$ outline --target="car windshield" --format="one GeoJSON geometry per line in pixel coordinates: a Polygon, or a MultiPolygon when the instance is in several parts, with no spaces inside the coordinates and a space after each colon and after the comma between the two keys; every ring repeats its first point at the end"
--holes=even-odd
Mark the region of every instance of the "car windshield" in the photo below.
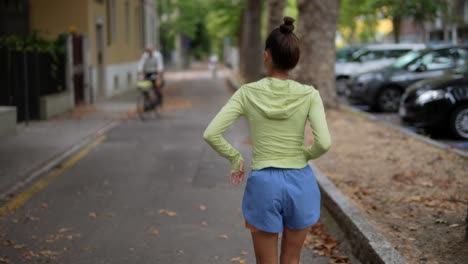
{"type": "Polygon", "coordinates": [[[353,53],[357,50],[354,48],[344,48],[337,50],[336,55],[336,57],[337,61],[341,61],[344,62],[348,61],[352,59],[353,53]]]}
{"type": "Polygon", "coordinates": [[[364,62],[374,60],[382,59],[383,55],[383,51],[375,50],[369,50],[363,49],[354,53],[352,57],[351,61],[358,62],[364,62]]]}
{"type": "Polygon", "coordinates": [[[393,69],[394,68],[400,69],[405,67],[421,55],[421,52],[419,51],[410,51],[396,60],[392,65],[393,69]]]}

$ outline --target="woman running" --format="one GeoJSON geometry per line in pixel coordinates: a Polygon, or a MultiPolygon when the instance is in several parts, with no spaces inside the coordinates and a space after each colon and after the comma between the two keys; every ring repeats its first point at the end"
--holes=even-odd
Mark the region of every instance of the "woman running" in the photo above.
{"type": "Polygon", "coordinates": [[[299,263],[301,250],[310,226],[318,221],[320,214],[320,193],[313,172],[309,166],[308,161],[319,157],[330,148],[331,140],[326,121],[323,104],[319,93],[314,87],[302,84],[290,79],[288,73],[297,65],[300,55],[299,40],[293,32],[294,28],[292,17],[284,17],[284,23],[270,33],[265,43],[264,62],[267,72],[267,77],[255,82],[243,85],[230,99],[206,128],[204,138],[220,155],[231,161],[230,181],[234,184],[239,184],[244,178],[244,161],[239,151],[232,147],[222,136],[227,127],[241,116],[245,116],[249,121],[253,152],[252,170],[248,178],[242,204],[242,208],[247,228],[251,231],[257,263],[262,264],[278,263],[278,233],[283,233],[280,257],[280,263],[285,264],[299,263]],[[314,142],[311,147],[304,147],[304,130],[308,119],[313,130],[314,142]]]}

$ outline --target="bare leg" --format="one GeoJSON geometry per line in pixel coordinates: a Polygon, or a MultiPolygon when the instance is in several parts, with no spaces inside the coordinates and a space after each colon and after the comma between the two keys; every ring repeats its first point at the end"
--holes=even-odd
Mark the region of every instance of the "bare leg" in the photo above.
{"type": "Polygon", "coordinates": [[[280,259],[280,264],[299,264],[301,251],[305,239],[308,232],[309,228],[298,230],[285,229],[282,238],[281,254],[280,259]]]}
{"type": "Polygon", "coordinates": [[[251,233],[252,235],[253,242],[257,264],[277,264],[278,256],[277,248],[278,238],[278,233],[269,233],[261,231],[255,231],[251,233]]]}

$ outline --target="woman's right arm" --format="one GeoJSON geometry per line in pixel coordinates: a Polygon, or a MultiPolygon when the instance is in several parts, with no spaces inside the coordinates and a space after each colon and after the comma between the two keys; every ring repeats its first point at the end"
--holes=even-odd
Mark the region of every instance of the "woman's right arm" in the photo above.
{"type": "Polygon", "coordinates": [[[231,124],[243,114],[241,87],[230,99],[210,123],[203,134],[205,141],[217,152],[231,162],[231,173],[239,172],[241,163],[243,162],[243,158],[239,151],[236,149],[224,139],[222,135],[231,124]]]}
{"type": "Polygon", "coordinates": [[[324,108],[319,92],[315,91],[311,96],[312,96],[310,108],[308,116],[313,133],[314,138],[314,142],[312,146],[308,147],[304,147],[304,154],[307,160],[315,159],[319,157],[328,151],[331,146],[331,137],[328,128],[324,108]]]}

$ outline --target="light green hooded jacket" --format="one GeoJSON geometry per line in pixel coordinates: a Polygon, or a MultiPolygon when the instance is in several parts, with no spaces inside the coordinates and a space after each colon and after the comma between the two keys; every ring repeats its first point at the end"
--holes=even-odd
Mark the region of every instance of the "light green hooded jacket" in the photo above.
{"type": "Polygon", "coordinates": [[[243,159],[241,154],[221,136],[225,130],[237,119],[241,116],[245,116],[249,121],[253,150],[252,169],[257,170],[268,167],[299,169],[306,166],[308,160],[317,158],[326,152],[331,147],[331,140],[326,121],[323,104],[318,91],[311,86],[304,85],[292,80],[284,80],[268,77],[255,82],[243,85],[229,100],[207,127],[203,135],[205,140],[222,156],[231,161],[231,172],[239,172],[239,163],[243,159]],[[308,119],[313,130],[314,142],[311,147],[304,147],[304,130],[308,119]]]}

